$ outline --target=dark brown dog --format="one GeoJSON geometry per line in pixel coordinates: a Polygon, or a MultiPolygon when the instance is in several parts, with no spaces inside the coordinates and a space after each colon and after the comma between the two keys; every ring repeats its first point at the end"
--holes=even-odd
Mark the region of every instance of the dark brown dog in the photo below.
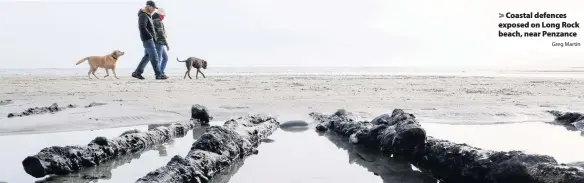
{"type": "Polygon", "coordinates": [[[207,69],[207,61],[204,60],[199,58],[194,57],[190,57],[183,61],[180,61],[177,56],[177,61],[180,62],[185,62],[185,63],[187,70],[183,79],[186,79],[187,74],[189,78],[192,79],[191,75],[190,77],[190,72],[192,68],[197,68],[196,79],[198,79],[198,74],[201,73],[201,75],[205,78],[206,78],[204,74],[201,72],[201,68],[203,69],[207,69]]]}

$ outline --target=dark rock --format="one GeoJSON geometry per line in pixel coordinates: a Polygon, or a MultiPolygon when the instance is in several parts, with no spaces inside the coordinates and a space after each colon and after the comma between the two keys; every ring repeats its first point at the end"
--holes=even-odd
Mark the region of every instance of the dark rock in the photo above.
{"type": "Polygon", "coordinates": [[[24,111],[20,113],[11,113],[6,116],[10,118],[15,117],[21,117],[25,116],[41,114],[48,113],[52,113],[57,112],[61,110],[62,109],[58,107],[57,103],[53,103],[53,104],[47,107],[39,107],[29,108],[24,111]]]}
{"type": "Polygon", "coordinates": [[[293,120],[295,121],[288,121],[281,124],[280,125],[280,129],[282,129],[284,131],[296,133],[294,132],[303,132],[309,130],[308,123],[305,121],[297,120],[293,120]]]}
{"type": "Polygon", "coordinates": [[[87,108],[98,106],[107,105],[107,103],[101,103],[93,102],[88,105],[84,107],[87,108]]]}
{"type": "Polygon", "coordinates": [[[552,156],[528,154],[518,151],[505,152],[485,150],[464,144],[460,144],[428,137],[424,154],[412,163],[419,168],[430,173],[435,177],[445,182],[465,182],[488,183],[492,182],[505,183],[513,183],[517,182],[528,183],[569,183],[584,182],[584,169],[558,164],[552,156]]]}
{"type": "Polygon", "coordinates": [[[196,119],[200,120],[203,124],[204,125],[208,125],[211,119],[212,120],[214,118],[209,115],[208,109],[204,106],[197,104],[196,104],[191,107],[191,119],[196,119]]]}
{"type": "Polygon", "coordinates": [[[383,114],[373,119],[370,123],[374,124],[375,125],[383,125],[381,124],[385,125],[389,124],[389,120],[391,119],[391,115],[389,114],[383,114]]]}
{"type": "Polygon", "coordinates": [[[325,128],[343,137],[349,137],[349,142],[359,145],[369,150],[378,151],[389,157],[393,156],[407,161],[441,181],[457,183],[461,182],[486,183],[496,182],[501,183],[584,183],[584,169],[579,166],[558,164],[553,157],[542,155],[526,154],[519,151],[504,152],[485,150],[470,146],[466,144],[458,144],[444,140],[436,139],[432,137],[426,137],[425,132],[416,121],[414,116],[399,110],[395,110],[390,117],[384,116],[378,118],[380,126],[369,123],[357,122],[352,114],[344,115],[325,115],[317,113],[309,114],[314,118],[321,122],[321,127],[316,126],[321,131],[325,128]]]}
{"type": "Polygon", "coordinates": [[[580,121],[584,119],[584,114],[573,112],[563,112],[552,110],[550,111],[548,111],[548,112],[556,117],[555,120],[556,121],[558,122],[570,124],[574,122],[580,121]]]}
{"type": "Polygon", "coordinates": [[[371,121],[372,124],[377,125],[393,125],[399,121],[405,120],[407,118],[414,118],[416,117],[412,114],[406,113],[401,109],[396,109],[391,113],[393,114],[383,114],[375,118],[371,121]]]}
{"type": "Polygon", "coordinates": [[[337,110],[334,114],[334,115],[339,116],[344,116],[348,115],[347,111],[344,109],[341,109],[337,110]]]}
{"type": "Polygon", "coordinates": [[[555,116],[555,120],[554,121],[563,125],[569,130],[573,130],[575,131],[577,130],[584,131],[584,114],[580,113],[572,112],[563,112],[552,110],[547,112],[555,116]]]}
{"type": "MultiPolygon", "coordinates": [[[[34,115],[49,113],[53,113],[61,111],[68,108],[75,108],[78,106],[71,104],[70,104],[65,107],[59,107],[57,103],[53,103],[53,104],[47,107],[39,107],[29,108],[19,113],[12,113],[8,114],[8,118],[16,117],[20,117],[34,115]]],[[[105,103],[99,103],[93,102],[86,106],[85,105],[86,108],[91,107],[103,105],[105,105],[105,103]]]]}
{"type": "Polygon", "coordinates": [[[97,137],[91,142],[89,143],[94,143],[101,146],[105,146],[109,145],[108,143],[108,139],[105,137],[97,137]]]}
{"type": "Polygon", "coordinates": [[[0,102],[0,106],[5,105],[11,104],[14,102],[11,100],[3,100],[1,101],[0,102]]]}
{"type": "Polygon", "coordinates": [[[302,127],[307,127],[309,124],[305,121],[297,120],[293,120],[295,121],[288,121],[281,124],[280,123],[280,127],[281,129],[285,128],[302,127]]]}
{"type": "Polygon", "coordinates": [[[311,117],[320,122],[317,126],[317,131],[324,131],[325,128],[342,136],[349,137],[351,143],[363,145],[367,147],[374,147],[386,154],[391,155],[400,156],[406,158],[412,158],[417,154],[423,151],[426,135],[425,130],[423,130],[413,115],[406,113],[399,109],[395,109],[389,118],[385,117],[378,117],[387,121],[382,125],[375,125],[371,123],[358,121],[356,116],[343,110],[339,110],[333,115],[326,115],[318,113],[310,113],[311,117]]]}
{"type": "Polygon", "coordinates": [[[177,137],[181,137],[185,135],[193,128],[201,126],[202,122],[197,119],[193,119],[187,122],[175,123],[166,127],[162,126],[151,129],[146,132],[138,133],[127,133],[115,138],[108,139],[104,137],[98,137],[85,146],[54,146],[42,149],[38,154],[26,157],[22,162],[25,172],[37,178],[52,174],[63,175],[75,172],[88,167],[92,167],[125,155],[131,154],[155,147],[155,146],[169,141],[177,137]]]}
{"type": "Polygon", "coordinates": [[[279,123],[276,119],[268,116],[258,115],[252,115],[229,120],[222,126],[211,126],[207,128],[207,132],[200,137],[193,145],[186,157],[174,156],[167,165],[149,173],[145,176],[137,180],[137,183],[199,183],[206,182],[226,171],[231,167],[236,165],[238,161],[240,161],[256,152],[261,140],[266,138],[278,129],[279,123]]]}
{"type": "Polygon", "coordinates": [[[171,139],[184,136],[191,129],[201,124],[190,122],[176,123],[168,127],[160,127],[141,133],[132,133],[110,139],[102,137],[98,137],[85,146],[54,146],[42,149],[37,155],[29,156],[22,161],[23,167],[27,173],[37,178],[52,174],[63,175],[78,171],[87,167],[92,167],[124,155],[138,152],[150,148],[168,141],[171,139]]]}
{"type": "Polygon", "coordinates": [[[325,125],[321,124],[317,124],[319,125],[316,125],[316,130],[320,132],[324,132],[328,130],[328,129],[325,125]]]}

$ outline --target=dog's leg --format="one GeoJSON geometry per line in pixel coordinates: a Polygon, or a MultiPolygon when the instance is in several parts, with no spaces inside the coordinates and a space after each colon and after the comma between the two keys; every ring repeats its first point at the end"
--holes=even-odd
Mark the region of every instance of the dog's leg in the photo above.
{"type": "Polygon", "coordinates": [[[192,76],[191,78],[190,73],[192,68],[189,66],[187,69],[186,76],[187,74],[189,78],[192,79],[192,76]]]}
{"type": "Polygon", "coordinates": [[[116,79],[120,79],[117,77],[116,71],[115,73],[115,68],[112,68],[112,70],[113,74],[116,79]]]}
{"type": "Polygon", "coordinates": [[[95,73],[97,70],[97,68],[92,68],[92,71],[91,72],[94,77],[98,79],[101,79],[99,77],[95,75],[95,73]]]}
{"type": "Polygon", "coordinates": [[[106,72],[106,75],[103,77],[106,78],[109,76],[109,69],[105,68],[106,72]]]}
{"type": "Polygon", "coordinates": [[[88,73],[88,78],[91,79],[92,79],[91,76],[92,69],[90,66],[88,73]]]}
{"type": "Polygon", "coordinates": [[[184,76],[183,79],[186,79],[186,77],[188,73],[190,70],[190,68],[188,64],[186,66],[187,71],[186,71],[184,76]]]}
{"type": "Polygon", "coordinates": [[[197,68],[196,73],[196,79],[198,79],[198,77],[200,70],[201,69],[197,68]]]}
{"type": "Polygon", "coordinates": [[[203,77],[206,78],[202,71],[198,70],[198,72],[200,72],[203,77]]]}

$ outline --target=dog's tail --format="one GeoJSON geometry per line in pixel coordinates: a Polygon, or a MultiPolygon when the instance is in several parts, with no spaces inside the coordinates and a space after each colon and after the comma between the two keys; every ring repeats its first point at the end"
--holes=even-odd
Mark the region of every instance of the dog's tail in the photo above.
{"type": "Polygon", "coordinates": [[[86,57],[76,62],[76,65],[78,65],[89,59],[89,57],[86,57]]]}
{"type": "Polygon", "coordinates": [[[177,58],[178,63],[179,62],[186,62],[186,60],[182,61],[180,61],[178,57],[177,58]]]}

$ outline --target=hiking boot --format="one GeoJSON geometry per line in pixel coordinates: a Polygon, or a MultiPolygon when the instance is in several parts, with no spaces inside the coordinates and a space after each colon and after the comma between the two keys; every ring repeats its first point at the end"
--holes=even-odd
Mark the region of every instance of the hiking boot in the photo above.
{"type": "Polygon", "coordinates": [[[138,79],[142,80],[145,79],[141,74],[138,74],[134,72],[134,74],[133,72],[131,76],[138,79]]]}
{"type": "Polygon", "coordinates": [[[164,75],[158,75],[160,76],[156,76],[156,80],[164,80],[168,79],[168,77],[164,75]]]}

